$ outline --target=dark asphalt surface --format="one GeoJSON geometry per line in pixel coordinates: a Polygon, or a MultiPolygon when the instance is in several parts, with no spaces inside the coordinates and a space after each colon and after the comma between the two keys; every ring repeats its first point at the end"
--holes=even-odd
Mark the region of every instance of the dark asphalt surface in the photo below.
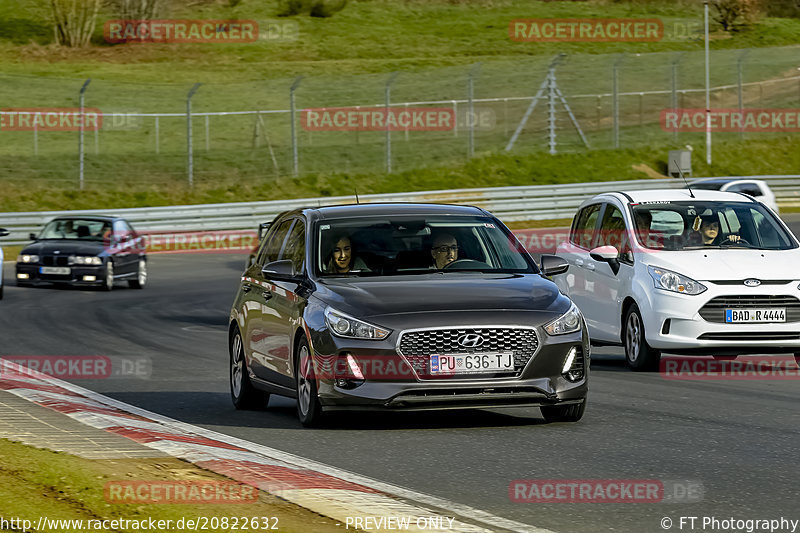
{"type": "MultiPolygon", "coordinates": [[[[0,355],[100,355],[150,358],[153,373],[148,377],[72,381],[93,390],[161,414],[513,519],[559,532],[658,532],[663,516],[673,519],[676,532],[680,516],[750,519],[800,518],[796,499],[800,491],[800,398],[797,381],[675,381],[625,370],[620,349],[597,349],[593,355],[589,402],[584,419],[576,424],[545,424],[536,408],[433,413],[337,414],[328,428],[315,430],[303,429],[297,421],[293,401],[273,397],[266,412],[236,412],[229,399],[225,323],[245,257],[236,255],[152,255],[148,286],[140,292],[121,284],[111,294],[92,290],[6,287],[5,299],[0,302],[0,355]],[[598,504],[534,504],[510,502],[508,484],[514,479],[607,479],[691,480],[702,483],[705,491],[703,502],[687,504],[652,503],[598,504]]],[[[13,286],[13,265],[5,265],[4,280],[13,286]]],[[[800,230],[800,217],[792,217],[794,232],[800,230]]]]}

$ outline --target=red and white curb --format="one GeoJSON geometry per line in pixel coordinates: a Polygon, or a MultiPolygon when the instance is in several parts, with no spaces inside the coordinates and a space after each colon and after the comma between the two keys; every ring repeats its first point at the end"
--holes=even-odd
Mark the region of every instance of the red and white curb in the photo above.
{"type": "MultiPolygon", "coordinates": [[[[535,533],[553,533],[547,530],[497,516],[481,510],[379,481],[278,450],[175,420],[113,399],[83,388],[22,367],[10,361],[0,359],[0,389],[42,406],[61,412],[87,425],[117,434],[235,480],[252,485],[275,496],[346,524],[353,524],[352,517],[372,517],[370,521],[384,517],[410,517],[408,531],[445,531],[459,533],[478,533],[502,530],[535,533]]],[[[370,531],[381,531],[378,526],[370,531]]]]}

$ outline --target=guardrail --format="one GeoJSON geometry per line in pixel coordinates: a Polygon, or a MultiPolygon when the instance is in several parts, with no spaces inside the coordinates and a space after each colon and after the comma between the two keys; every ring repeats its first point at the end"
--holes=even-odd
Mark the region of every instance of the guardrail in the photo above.
{"type": "MultiPolygon", "coordinates": [[[[183,231],[256,229],[259,223],[270,220],[280,212],[306,206],[320,206],[355,203],[355,196],[330,197],[238,203],[171,206],[163,207],[69,211],[27,212],[0,213],[0,226],[9,230],[10,235],[0,241],[4,246],[29,243],[28,233],[38,232],[45,223],[57,216],[69,214],[110,214],[127,218],[136,229],[151,232],[176,232],[183,231]]],[[[517,221],[571,218],[582,201],[591,196],[609,191],[669,188],[681,188],[685,186],[682,180],[675,179],[634,180],[490,188],[479,188],[365,195],[359,196],[359,203],[407,202],[467,204],[485,208],[506,222],[517,221]]],[[[780,207],[800,206],[800,175],[784,176],[752,176],[738,179],[759,179],[767,182],[776,195],[780,207]]]]}

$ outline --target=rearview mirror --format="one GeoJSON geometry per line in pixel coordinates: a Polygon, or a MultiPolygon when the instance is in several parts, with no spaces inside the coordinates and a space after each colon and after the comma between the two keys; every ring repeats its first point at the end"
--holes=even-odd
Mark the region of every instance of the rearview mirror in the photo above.
{"type": "Polygon", "coordinates": [[[590,252],[590,257],[595,260],[599,261],[608,262],[618,259],[619,253],[617,249],[612,246],[607,245],[594,248],[590,252]]]}
{"type": "Polygon", "coordinates": [[[37,240],[37,234],[35,233],[30,233],[29,235],[29,239],[32,240],[37,240]]]}
{"type": "Polygon", "coordinates": [[[590,257],[595,260],[608,263],[613,273],[616,275],[620,269],[619,252],[615,247],[608,245],[602,246],[590,250],[590,257]]]}
{"type": "Polygon", "coordinates": [[[561,274],[567,271],[569,265],[567,261],[560,257],[553,255],[543,254],[540,260],[542,273],[546,276],[551,276],[561,274]]]}
{"type": "Polygon", "coordinates": [[[290,260],[281,260],[268,263],[262,268],[262,273],[265,278],[281,281],[297,281],[298,276],[295,270],[293,262],[290,260]]]}

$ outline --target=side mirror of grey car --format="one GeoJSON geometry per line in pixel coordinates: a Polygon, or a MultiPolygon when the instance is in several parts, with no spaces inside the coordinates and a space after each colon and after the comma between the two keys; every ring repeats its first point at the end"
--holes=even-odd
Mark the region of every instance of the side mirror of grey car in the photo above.
{"type": "Polygon", "coordinates": [[[35,233],[30,233],[29,235],[29,239],[32,240],[37,240],[37,234],[35,233]]]}
{"type": "Polygon", "coordinates": [[[618,273],[620,267],[618,250],[612,246],[607,245],[594,248],[595,249],[590,250],[590,257],[596,261],[607,262],[615,275],[618,273]]]}
{"type": "Polygon", "coordinates": [[[4,228],[0,228],[0,237],[4,237],[8,235],[9,235],[9,231],[4,228]]]}
{"type": "Polygon", "coordinates": [[[569,266],[566,260],[560,257],[553,255],[543,254],[540,261],[542,273],[546,276],[552,276],[566,272],[569,266]]]}
{"type": "Polygon", "coordinates": [[[298,276],[295,270],[293,262],[290,260],[280,260],[268,263],[262,268],[262,274],[267,278],[280,281],[298,281],[298,276]]]}

